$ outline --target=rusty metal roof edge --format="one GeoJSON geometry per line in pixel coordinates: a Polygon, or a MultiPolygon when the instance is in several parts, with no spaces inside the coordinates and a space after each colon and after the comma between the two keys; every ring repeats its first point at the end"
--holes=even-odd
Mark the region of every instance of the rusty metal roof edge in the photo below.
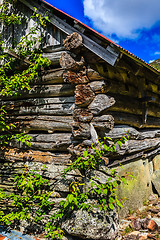
{"type": "Polygon", "coordinates": [[[158,74],[160,74],[160,71],[155,68],[143,60],[127,50],[117,44],[108,38],[98,32],[85,24],[80,21],[76,19],[70,15],[55,7],[49,3],[44,0],[39,0],[42,2],[48,5],[53,8],[58,12],[59,12],[68,17],[74,20],[75,21],[76,21],[84,27],[91,31],[95,34],[96,34],[97,37],[101,37],[102,39],[106,40],[111,44],[112,44],[117,48],[124,54],[125,54],[130,57],[137,62],[148,68],[152,71],[153,71],[158,74]]]}

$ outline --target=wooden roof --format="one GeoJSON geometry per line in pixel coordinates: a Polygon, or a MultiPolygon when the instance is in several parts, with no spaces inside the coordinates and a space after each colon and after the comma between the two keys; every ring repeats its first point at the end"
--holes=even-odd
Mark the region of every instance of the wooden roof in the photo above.
{"type": "Polygon", "coordinates": [[[83,44],[87,51],[89,51],[94,54],[96,61],[100,61],[103,63],[107,63],[112,67],[116,67],[119,71],[124,70],[142,78],[143,77],[145,78],[149,76],[153,80],[159,81],[160,77],[160,72],[142,60],[110,40],[84,24],[76,19],[63,12],[42,0],[34,0],[36,1],[30,0],[31,1],[23,0],[18,0],[21,2],[33,11],[35,11],[35,7],[37,8],[37,12],[41,14],[48,12],[50,23],[56,27],[62,32],[68,35],[72,34],[73,32],[77,32],[82,35],[83,40],[83,44]]]}
{"type": "Polygon", "coordinates": [[[48,3],[44,0],[39,0],[42,2],[46,4],[50,7],[54,9],[55,13],[57,12],[57,13],[61,14],[61,18],[62,16],[68,18],[69,18],[74,21],[75,25],[78,24],[80,29],[80,26],[86,30],[88,30],[90,33],[91,34],[95,36],[99,39],[106,42],[112,47],[118,50],[122,53],[127,55],[132,58],[136,61],[141,62],[139,63],[147,65],[147,67],[151,68],[157,72],[159,72],[159,71],[146,62],[135,55],[127,50],[123,48],[117,44],[93,29],[88,26],[80,21],[71,16],[60,10],[48,3]]]}

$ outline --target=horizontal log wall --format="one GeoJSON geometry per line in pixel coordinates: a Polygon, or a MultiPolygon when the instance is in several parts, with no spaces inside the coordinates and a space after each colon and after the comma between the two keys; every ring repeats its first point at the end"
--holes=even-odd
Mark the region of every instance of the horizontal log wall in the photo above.
{"type": "MultiPolygon", "coordinates": [[[[64,82],[63,76],[64,71],[59,64],[59,59],[62,52],[61,51],[56,53],[51,54],[52,59],[52,69],[42,72],[40,80],[36,80],[30,91],[21,93],[16,97],[10,97],[1,99],[1,105],[5,105],[8,113],[8,121],[13,123],[18,127],[12,131],[15,132],[22,132],[27,134],[32,137],[31,143],[31,147],[28,147],[23,143],[12,141],[8,149],[1,150],[0,155],[1,164],[0,179],[0,187],[4,189],[7,192],[13,192],[13,180],[16,173],[22,173],[24,169],[24,165],[28,166],[33,169],[41,170],[44,163],[47,166],[46,177],[50,179],[55,192],[53,197],[56,197],[61,200],[69,191],[69,186],[72,181],[77,180],[78,175],[74,174],[69,174],[65,180],[61,177],[61,173],[64,168],[71,163],[71,155],[68,150],[68,148],[72,143],[77,145],[77,141],[73,141],[72,133],[73,113],[75,107],[74,86],[64,82]]],[[[50,56],[50,53],[44,53],[44,56],[50,56]]]]}
{"type": "MultiPolygon", "coordinates": [[[[126,124],[138,128],[150,127],[155,128],[160,126],[159,116],[158,85],[152,82],[148,82],[144,79],[140,79],[131,73],[126,74],[125,70],[111,67],[107,65],[107,74],[98,64],[98,72],[87,66],[83,57],[77,62],[72,56],[69,51],[62,48],[57,49],[57,51],[48,52],[44,52],[43,56],[49,58],[52,63],[52,69],[42,72],[41,78],[34,85],[31,90],[16,97],[16,99],[12,98],[2,99],[2,104],[7,106],[10,119],[17,125],[19,130],[31,134],[32,138],[31,148],[34,150],[49,151],[53,152],[60,151],[64,152],[74,141],[74,137],[77,142],[82,138],[92,136],[90,132],[91,126],[85,123],[91,121],[94,128],[100,136],[104,136],[104,132],[113,128],[113,124],[126,124]],[[143,96],[150,91],[151,94],[146,96],[149,97],[154,93],[154,102],[146,102],[149,100],[143,100],[143,96]],[[88,109],[91,113],[76,112],[78,109],[88,109]],[[147,121],[144,123],[143,115],[145,110],[147,113],[147,121]],[[75,124],[74,121],[84,123],[79,125],[75,124]],[[59,66],[59,61],[62,67],[59,66]],[[145,88],[145,94],[143,93],[145,88]]],[[[20,144],[19,148],[24,148],[24,144],[20,144]]],[[[16,147],[15,143],[11,143],[16,147]]]]}
{"type": "MultiPolygon", "coordinates": [[[[157,127],[158,119],[160,116],[159,112],[160,102],[160,94],[158,90],[160,87],[154,83],[151,82],[147,83],[149,85],[144,84],[143,86],[139,86],[141,85],[140,80],[136,82],[136,75],[134,79],[135,81],[130,82],[130,78],[119,79],[113,78],[114,79],[109,78],[109,73],[108,76],[106,74],[106,79],[110,81],[110,85],[108,87],[108,95],[112,96],[115,100],[115,104],[108,111],[112,111],[114,116],[118,116],[116,117],[115,118],[115,123],[120,123],[119,119],[117,122],[117,118],[119,115],[124,115],[124,117],[126,113],[126,119],[122,119],[121,122],[123,124],[131,114],[133,115],[133,119],[138,118],[138,122],[134,120],[135,121],[130,121],[130,125],[135,126],[140,128],[143,124],[143,127],[157,127]],[[144,124],[143,119],[143,114],[146,110],[147,116],[147,120],[144,124]],[[152,123],[151,119],[153,119],[152,123]],[[154,124],[155,121],[155,126],[154,124]]],[[[95,76],[98,81],[99,75],[95,76]]]]}
{"type": "MultiPolygon", "coordinates": [[[[6,106],[8,113],[8,121],[13,123],[18,127],[12,131],[27,133],[32,137],[30,148],[23,143],[12,141],[8,149],[2,149],[0,153],[1,166],[0,175],[0,186],[7,192],[13,192],[13,181],[15,173],[22,173],[25,165],[33,169],[40,170],[45,163],[46,167],[45,177],[50,179],[54,190],[54,197],[56,196],[57,202],[66,197],[67,193],[70,191],[69,186],[71,182],[82,178],[80,172],[71,172],[67,176],[64,180],[61,175],[64,168],[66,168],[77,155],[81,155],[85,149],[93,144],[98,142],[98,138],[109,137],[113,139],[121,138],[129,131],[129,140],[123,144],[121,148],[117,145],[117,152],[109,155],[104,156],[104,165],[102,168],[119,166],[119,161],[125,164],[131,161],[137,161],[140,159],[151,159],[160,152],[160,113],[159,109],[160,105],[160,85],[158,80],[149,76],[145,78],[138,68],[132,69],[133,66],[120,64],[115,67],[113,67],[98,58],[92,53],[82,47],[82,37],[70,47],[70,35],[64,43],[66,50],[62,46],[62,42],[64,35],[55,27],[49,24],[46,31],[46,40],[44,44],[44,49],[43,56],[51,60],[51,68],[41,72],[41,77],[33,85],[30,91],[26,91],[15,97],[2,98],[1,104],[6,106]]],[[[21,33],[15,37],[19,40],[22,35],[22,31],[23,25],[14,30],[21,33]]],[[[8,46],[12,41],[12,36],[11,36],[7,43],[8,46]]],[[[27,13],[31,17],[31,10],[27,13]]],[[[34,25],[33,20],[29,24],[34,25]]],[[[103,172],[99,172],[100,177],[103,172]]]]}
{"type": "Polygon", "coordinates": [[[2,98],[1,105],[6,105],[8,113],[8,120],[14,123],[18,128],[12,131],[27,133],[32,137],[30,148],[23,143],[12,141],[9,148],[0,152],[1,166],[0,177],[1,181],[1,185],[6,191],[12,191],[12,185],[14,174],[17,172],[22,173],[25,164],[34,169],[40,169],[44,163],[47,165],[46,177],[52,180],[55,191],[55,195],[60,199],[66,196],[69,191],[69,184],[81,176],[79,172],[69,174],[65,180],[61,178],[61,171],[78,155],[82,154],[84,149],[94,143],[98,142],[98,137],[110,137],[114,139],[121,138],[129,130],[129,141],[124,144],[120,149],[117,145],[117,153],[110,155],[107,154],[104,158],[104,165],[113,166],[117,166],[119,162],[126,163],[143,158],[152,157],[159,153],[160,149],[160,136],[159,87],[158,82],[138,77],[131,72],[127,73],[125,69],[114,68],[107,65],[97,65],[89,66],[87,59],[81,54],[77,56],[64,48],[60,48],[51,52],[47,51],[46,48],[43,55],[51,60],[51,69],[41,72],[41,79],[35,81],[30,91],[22,93],[15,97],[2,98]],[[103,72],[106,66],[107,71],[103,72]]]}
{"type": "Polygon", "coordinates": [[[59,165],[57,166],[66,165],[70,162],[71,156],[69,153],[68,148],[72,141],[72,134],[73,112],[75,108],[74,87],[67,83],[65,83],[63,78],[64,70],[60,68],[59,61],[62,51],[61,51],[51,53],[44,53],[44,57],[49,57],[52,62],[52,69],[42,72],[40,79],[36,80],[30,91],[21,93],[16,97],[3,97],[0,105],[5,105],[8,113],[8,121],[13,123],[18,127],[12,131],[27,133],[32,137],[31,143],[31,147],[27,147],[25,144],[14,141],[11,144],[9,149],[5,151],[1,151],[0,158],[4,165],[4,168],[9,169],[9,166],[13,164],[15,169],[14,172],[20,168],[15,168],[16,164],[23,166],[27,162],[36,162],[48,164],[59,165]]]}

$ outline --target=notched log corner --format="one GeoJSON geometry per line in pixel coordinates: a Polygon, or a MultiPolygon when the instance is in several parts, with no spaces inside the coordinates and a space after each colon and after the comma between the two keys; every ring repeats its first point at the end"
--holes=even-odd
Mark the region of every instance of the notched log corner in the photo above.
{"type": "Polygon", "coordinates": [[[99,131],[104,134],[105,133],[113,129],[114,125],[114,119],[112,115],[103,115],[99,117],[95,117],[94,116],[93,121],[92,123],[98,133],[99,133],[99,131]]]}
{"type": "Polygon", "coordinates": [[[90,81],[94,81],[103,80],[108,82],[109,80],[106,78],[105,78],[99,74],[100,73],[96,71],[89,67],[88,67],[87,71],[87,75],[90,81]]]}
{"type": "Polygon", "coordinates": [[[89,86],[83,85],[77,85],[75,91],[75,104],[80,107],[85,107],[89,105],[93,100],[95,96],[94,92],[92,90],[89,86]]]}
{"type": "Polygon", "coordinates": [[[108,92],[110,88],[110,86],[109,82],[107,83],[104,81],[94,81],[88,84],[93,91],[97,94],[104,93],[108,92]]]}
{"type": "Polygon", "coordinates": [[[104,94],[98,94],[94,99],[93,101],[88,107],[94,115],[98,115],[102,113],[105,110],[115,104],[115,99],[112,97],[108,96],[104,94]]]}
{"type": "Polygon", "coordinates": [[[74,59],[73,58],[69,53],[65,52],[64,51],[61,55],[60,60],[60,64],[63,69],[67,69],[67,70],[71,69],[70,70],[78,72],[81,68],[82,70],[83,65],[84,67],[85,62],[83,57],[81,57],[80,61],[77,61],[74,59]]]}
{"type": "Polygon", "coordinates": [[[73,115],[73,119],[77,122],[91,122],[92,118],[93,120],[93,115],[90,110],[83,108],[78,108],[80,109],[75,109],[73,115]]]}
{"type": "Polygon", "coordinates": [[[63,75],[64,82],[75,84],[84,84],[89,82],[89,80],[87,76],[86,75],[86,69],[84,65],[83,68],[80,72],[76,73],[72,71],[68,71],[65,73],[63,75]]]}
{"type": "Polygon", "coordinates": [[[75,48],[77,51],[77,49],[82,47],[83,45],[82,41],[83,42],[82,36],[76,32],[73,33],[68,36],[67,37],[64,41],[63,39],[63,44],[66,50],[70,50],[68,51],[73,50],[74,52],[75,48]]]}
{"type": "Polygon", "coordinates": [[[75,139],[89,139],[91,137],[90,130],[90,124],[86,123],[82,123],[76,122],[72,124],[72,133],[75,139]]]}

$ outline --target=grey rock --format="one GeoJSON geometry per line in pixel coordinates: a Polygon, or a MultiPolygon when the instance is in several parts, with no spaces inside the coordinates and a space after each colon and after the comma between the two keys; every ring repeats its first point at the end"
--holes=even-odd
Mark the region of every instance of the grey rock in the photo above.
{"type": "Polygon", "coordinates": [[[139,231],[141,228],[142,224],[140,219],[137,219],[133,221],[133,226],[136,231],[139,231]]]}
{"type": "Polygon", "coordinates": [[[129,233],[126,237],[125,235],[124,240],[137,240],[138,233],[139,234],[141,233],[139,231],[135,231],[131,233],[129,233]]]}
{"type": "Polygon", "coordinates": [[[151,193],[149,197],[148,198],[149,201],[153,201],[157,199],[158,197],[158,195],[156,194],[151,193]]]}
{"type": "Polygon", "coordinates": [[[75,240],[70,236],[63,236],[62,240],[75,240]]]}
{"type": "Polygon", "coordinates": [[[147,229],[149,223],[151,219],[147,217],[148,218],[140,219],[141,225],[143,228],[143,229],[147,229]]]}
{"type": "Polygon", "coordinates": [[[106,212],[99,211],[98,209],[95,209],[89,212],[85,210],[80,209],[72,213],[69,219],[65,220],[62,224],[62,229],[69,235],[77,237],[84,239],[105,240],[114,240],[117,238],[118,234],[118,214],[114,211],[109,210],[106,214],[106,212]]]}
{"type": "Polygon", "coordinates": [[[160,227],[160,218],[157,218],[155,217],[151,219],[155,222],[157,222],[155,223],[159,226],[157,227],[160,227]]]}
{"type": "Polygon", "coordinates": [[[124,219],[123,219],[120,221],[119,230],[123,231],[128,227],[129,227],[132,222],[130,221],[128,221],[124,219]]]}
{"type": "Polygon", "coordinates": [[[98,142],[98,136],[96,131],[92,123],[90,123],[90,129],[91,137],[91,141],[94,143],[98,142]]]}
{"type": "Polygon", "coordinates": [[[160,196],[160,170],[157,170],[153,172],[151,182],[152,180],[152,183],[154,186],[159,196],[160,196]]]}

